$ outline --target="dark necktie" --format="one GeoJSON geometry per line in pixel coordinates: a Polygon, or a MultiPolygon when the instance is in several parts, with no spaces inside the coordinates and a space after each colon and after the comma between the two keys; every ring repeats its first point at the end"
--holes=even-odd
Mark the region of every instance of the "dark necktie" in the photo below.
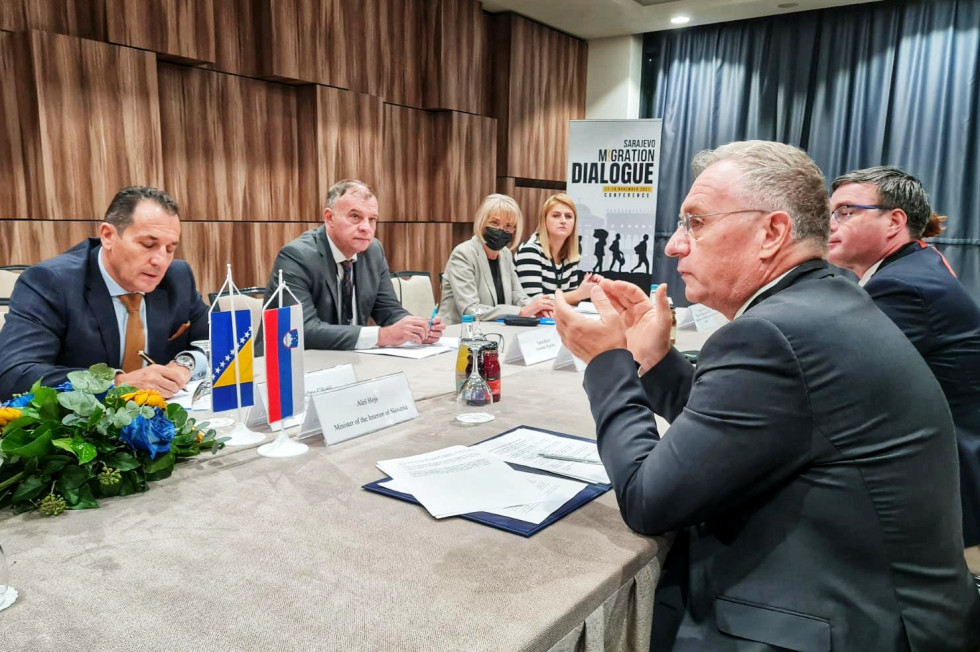
{"type": "Polygon", "coordinates": [[[341,321],[342,325],[351,325],[353,321],[353,313],[352,309],[354,284],[353,286],[353,263],[349,260],[345,260],[341,262],[344,271],[341,286],[341,300],[342,304],[341,315],[341,321]]]}
{"type": "Polygon", "coordinates": [[[141,368],[143,364],[138,352],[143,349],[145,344],[143,325],[140,315],[140,306],[143,296],[138,293],[134,293],[119,296],[128,313],[127,324],[125,334],[125,344],[122,365],[123,371],[128,373],[141,368]]]}

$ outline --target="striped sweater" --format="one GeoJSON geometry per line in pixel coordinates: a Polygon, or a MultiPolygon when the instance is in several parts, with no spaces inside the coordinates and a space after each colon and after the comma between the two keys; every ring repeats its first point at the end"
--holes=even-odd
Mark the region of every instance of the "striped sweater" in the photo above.
{"type": "Polygon", "coordinates": [[[519,248],[516,257],[517,273],[521,284],[525,292],[531,297],[541,294],[552,294],[558,289],[565,291],[577,289],[581,282],[581,275],[578,270],[579,265],[577,261],[560,265],[545,257],[536,233],[519,248]]]}

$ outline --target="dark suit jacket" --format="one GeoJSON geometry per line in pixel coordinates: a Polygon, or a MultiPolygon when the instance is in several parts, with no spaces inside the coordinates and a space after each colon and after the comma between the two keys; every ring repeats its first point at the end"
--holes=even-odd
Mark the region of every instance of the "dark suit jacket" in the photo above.
{"type": "Polygon", "coordinates": [[[875,303],[907,336],[926,361],[942,388],[949,405],[956,430],[959,455],[964,538],[966,547],[980,544],[980,308],[956,277],[942,255],[933,247],[919,241],[910,243],[887,258],[865,286],[875,303]]]}
{"type": "MultiPolygon", "coordinates": [[[[675,634],[669,644],[676,650],[887,650],[980,650],[980,599],[963,559],[955,439],[940,387],[905,337],[852,282],[832,276],[823,260],[804,263],[756,301],[747,312],[712,335],[702,349],[696,370],[675,351],[639,380],[629,352],[617,349],[597,356],[586,369],[585,381],[597,427],[599,452],[614,485],[622,515],[632,530],[649,535],[681,530],[690,547],[669,553],[665,573],[682,573],[675,634]],[[661,442],[653,416],[655,411],[672,423],[661,442]]],[[[670,623],[672,610],[661,605],[659,586],[654,630],[670,623]]]]}
{"type": "MultiPolygon", "coordinates": [[[[354,349],[360,331],[361,325],[340,325],[340,289],[336,271],[336,264],[323,225],[305,233],[282,248],[277,257],[265,291],[265,301],[270,298],[278,286],[280,268],[285,282],[303,305],[305,347],[315,349],[354,349]]],[[[354,267],[354,277],[358,324],[365,325],[370,317],[380,326],[386,326],[396,322],[409,314],[401,305],[395,295],[383,249],[376,238],[365,252],[358,254],[354,267]]],[[[282,305],[293,304],[287,292],[282,305]]]]}
{"type": "MultiPolygon", "coordinates": [[[[120,336],[111,299],[99,269],[97,257],[101,248],[99,238],[89,238],[63,254],[32,266],[21,274],[12,293],[9,312],[0,335],[0,400],[8,399],[12,394],[26,392],[39,377],[49,387],[66,381],[68,372],[100,363],[120,367],[120,336]]],[[[164,365],[188,347],[191,340],[208,338],[207,308],[197,290],[191,269],[184,260],[174,260],[157,288],[145,295],[148,356],[164,365]],[[170,339],[188,320],[192,324],[178,338],[170,339]]]]}

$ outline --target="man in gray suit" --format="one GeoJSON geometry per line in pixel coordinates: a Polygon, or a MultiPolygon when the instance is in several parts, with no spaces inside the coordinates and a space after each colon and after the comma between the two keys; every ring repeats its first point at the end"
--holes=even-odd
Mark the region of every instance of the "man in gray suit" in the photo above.
{"type": "Polygon", "coordinates": [[[658,590],[654,618],[654,650],[872,650],[975,651],[980,649],[980,598],[964,564],[955,436],[940,386],[908,340],[856,285],[831,273],[826,263],[829,207],[823,175],[804,152],[786,145],[750,140],[699,154],[695,161],[696,180],[682,206],[680,222],[665,251],[677,259],[688,299],[714,308],[733,320],[708,338],[695,368],[669,346],[670,314],[663,285],[652,302],[636,287],[606,280],[592,293],[602,321],[578,316],[558,295],[556,313],[563,343],[588,364],[584,381],[597,427],[599,452],[614,486],[623,518],[632,529],[648,535],[677,531],[658,590]],[[662,440],[653,413],[672,423],[662,440]]]}
{"type": "Polygon", "coordinates": [[[375,235],[378,218],[378,203],[374,193],[364,182],[344,179],[330,187],[323,216],[324,225],[311,230],[284,246],[278,255],[264,294],[267,301],[278,288],[280,269],[284,281],[303,305],[305,346],[314,349],[358,349],[400,345],[407,342],[435,343],[445,328],[438,317],[431,321],[409,314],[400,304],[394,292],[384,252],[375,235]],[[367,326],[369,317],[375,321],[376,326],[367,326]]]}

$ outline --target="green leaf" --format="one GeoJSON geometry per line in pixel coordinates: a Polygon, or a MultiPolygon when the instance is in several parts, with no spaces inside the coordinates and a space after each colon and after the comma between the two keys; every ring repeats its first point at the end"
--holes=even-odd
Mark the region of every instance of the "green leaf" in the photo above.
{"type": "Polygon", "coordinates": [[[140,462],[131,454],[127,452],[119,451],[118,452],[107,454],[102,457],[103,462],[108,466],[116,469],[122,472],[140,468],[140,462]]]}
{"type": "Polygon", "coordinates": [[[57,399],[62,406],[70,410],[83,417],[89,417],[103,409],[99,401],[91,393],[87,393],[83,391],[71,391],[58,394],[57,399]]]}
{"type": "Polygon", "coordinates": [[[58,392],[52,388],[40,387],[34,393],[34,397],[31,402],[37,406],[39,419],[46,421],[60,421],[61,417],[61,407],[58,401],[58,392]]]}
{"type": "Polygon", "coordinates": [[[72,492],[74,500],[70,501],[66,498],[66,502],[68,502],[68,509],[90,509],[99,507],[98,503],[89,484],[84,484],[72,492]]]}
{"type": "Polygon", "coordinates": [[[147,460],[143,462],[143,469],[147,481],[154,481],[163,479],[171,475],[175,462],[175,455],[171,452],[158,456],[153,460],[147,460]]]}
{"type": "Polygon", "coordinates": [[[57,486],[60,491],[66,491],[76,489],[95,476],[90,470],[76,465],[69,465],[64,468],[59,477],[57,482],[57,486]]]}
{"type": "Polygon", "coordinates": [[[41,475],[31,475],[21,480],[14,491],[11,502],[16,503],[26,500],[33,500],[44,490],[47,485],[47,481],[41,475]]]}
{"type": "Polygon", "coordinates": [[[31,433],[24,430],[17,430],[11,433],[6,433],[0,441],[0,450],[7,456],[15,455],[27,458],[43,457],[50,449],[50,444],[52,436],[50,424],[42,424],[31,433]]]}
{"type": "Polygon", "coordinates": [[[62,438],[51,441],[53,445],[64,450],[74,453],[78,459],[79,464],[85,464],[95,458],[97,454],[97,450],[95,446],[87,442],[82,438],[77,435],[71,438],[62,438]]]}
{"type": "Polygon", "coordinates": [[[71,383],[74,391],[92,394],[100,394],[105,392],[113,386],[114,382],[114,372],[112,378],[106,378],[102,368],[108,368],[104,364],[94,366],[88,370],[73,371],[68,373],[68,379],[71,383]],[[96,367],[100,367],[99,372],[96,372],[96,367]]]}
{"type": "Polygon", "coordinates": [[[125,410],[118,410],[112,417],[111,423],[113,427],[121,429],[131,424],[134,418],[125,410]]]}
{"type": "Polygon", "coordinates": [[[122,473],[122,479],[121,484],[120,495],[125,496],[146,491],[147,487],[144,477],[140,468],[122,473]]]}
{"type": "Polygon", "coordinates": [[[148,406],[142,406],[138,413],[146,419],[151,419],[155,417],[156,413],[155,408],[148,406]]]}
{"type": "Polygon", "coordinates": [[[167,417],[174,423],[175,427],[179,430],[184,427],[185,424],[188,420],[188,416],[186,410],[181,406],[171,402],[167,407],[167,417]]]}
{"type": "Polygon", "coordinates": [[[41,472],[47,475],[52,475],[61,471],[72,459],[66,456],[57,456],[49,455],[44,460],[40,468],[41,472]]]}

